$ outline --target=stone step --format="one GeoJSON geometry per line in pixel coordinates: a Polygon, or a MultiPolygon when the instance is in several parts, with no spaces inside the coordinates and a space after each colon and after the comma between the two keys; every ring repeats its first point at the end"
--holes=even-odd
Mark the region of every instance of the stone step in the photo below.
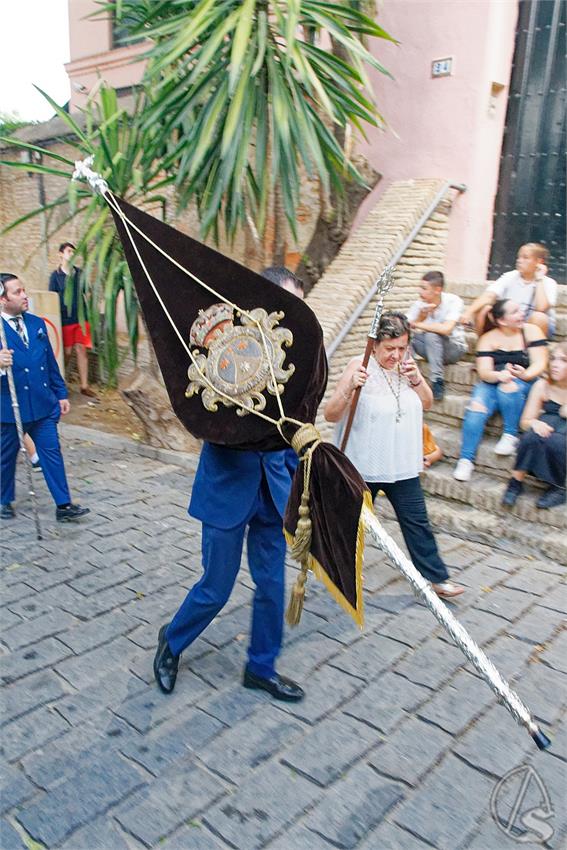
{"type": "MultiPolygon", "coordinates": [[[[465,409],[470,397],[470,393],[465,394],[461,393],[446,393],[442,402],[435,402],[433,407],[426,415],[427,421],[457,429],[460,433],[464,416],[465,409]]],[[[502,429],[502,421],[500,416],[497,412],[488,422],[485,431],[485,435],[500,436],[502,429]]]]}
{"type": "Polygon", "coordinates": [[[444,499],[458,502],[493,515],[498,515],[505,526],[506,519],[511,516],[519,520],[537,525],[542,533],[547,533],[547,527],[558,529],[567,529],[567,512],[564,505],[548,510],[538,510],[534,505],[534,496],[541,495],[541,490],[528,485],[527,492],[521,496],[513,509],[503,508],[500,503],[504,490],[504,482],[475,470],[470,482],[456,481],[453,477],[454,464],[441,462],[423,473],[422,481],[425,492],[440,496],[444,499]]]}
{"type": "MultiPolygon", "coordinates": [[[[453,501],[448,501],[439,496],[427,495],[427,510],[434,532],[454,534],[493,546],[495,540],[508,541],[524,555],[533,553],[537,557],[545,556],[567,565],[567,536],[563,530],[536,527],[511,515],[505,517],[453,501]]],[[[376,506],[378,515],[388,519],[395,519],[394,513],[386,498],[377,499],[376,506]]],[[[447,560],[450,567],[450,553],[447,560]]]]}
{"type": "MultiPolygon", "coordinates": [[[[497,436],[485,435],[479,447],[475,463],[475,471],[496,479],[500,482],[508,480],[514,463],[514,456],[499,456],[494,453],[494,448],[498,440],[497,436]]],[[[461,430],[437,423],[428,422],[437,443],[443,451],[445,463],[453,469],[460,455],[461,437],[461,430]]],[[[534,486],[543,487],[538,484],[534,486]]],[[[437,468],[436,464],[433,469],[437,468]]]]}
{"type": "MultiPolygon", "coordinates": [[[[475,367],[474,359],[459,360],[456,364],[448,365],[444,367],[444,379],[446,392],[453,394],[463,394],[470,395],[471,390],[476,381],[477,377],[475,367]]],[[[428,362],[423,359],[416,358],[421,372],[429,381],[430,377],[430,367],[428,362]]]]}

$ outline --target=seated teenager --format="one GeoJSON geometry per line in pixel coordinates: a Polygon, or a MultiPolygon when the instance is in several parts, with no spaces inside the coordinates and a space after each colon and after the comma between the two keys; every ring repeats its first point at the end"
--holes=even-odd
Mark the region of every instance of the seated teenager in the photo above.
{"type": "Polygon", "coordinates": [[[472,303],[464,312],[460,320],[462,324],[473,324],[478,334],[482,333],[485,319],[491,308],[497,300],[510,299],[520,304],[525,321],[540,328],[546,337],[552,338],[555,330],[555,308],[557,301],[557,282],[547,275],[547,265],[549,253],[546,247],[539,243],[528,243],[519,248],[515,270],[504,273],[498,280],[488,285],[487,290],[472,303]]]}
{"type": "Polygon", "coordinates": [[[460,481],[469,481],[474,470],[474,460],[488,420],[496,411],[500,412],[504,425],[502,435],[494,450],[497,455],[512,455],[516,451],[520,418],[531,383],[545,371],[547,364],[547,341],[539,327],[525,322],[520,306],[515,301],[505,300],[496,302],[488,318],[493,327],[478,338],[476,368],[480,380],[473,389],[471,398],[465,410],[460,458],[454,471],[454,478],[460,481]]]}
{"type": "Polygon", "coordinates": [[[523,491],[523,481],[528,473],[548,485],[546,492],[536,500],[536,507],[545,509],[565,504],[566,500],[567,403],[567,343],[563,342],[554,348],[550,358],[549,377],[536,382],[530,391],[520,423],[524,433],[521,438],[513,472],[502,499],[502,506],[512,507],[523,491]]]}
{"type": "Polygon", "coordinates": [[[430,366],[430,379],[434,400],[441,401],[444,396],[444,365],[455,363],[463,356],[467,348],[464,329],[459,320],[464,308],[463,300],[456,294],[444,292],[444,275],[437,270],[424,275],[419,287],[420,297],[410,308],[407,315],[412,331],[412,350],[426,359],[430,366]]]}

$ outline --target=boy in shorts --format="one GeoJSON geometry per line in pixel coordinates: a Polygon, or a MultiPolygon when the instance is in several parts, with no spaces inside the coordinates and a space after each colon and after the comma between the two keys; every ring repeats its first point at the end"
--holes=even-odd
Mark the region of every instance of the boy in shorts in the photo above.
{"type": "Polygon", "coordinates": [[[82,325],[79,321],[79,300],[82,296],[80,278],[80,269],[75,266],[71,266],[70,261],[76,248],[71,242],[63,242],[59,248],[60,262],[58,268],[52,272],[49,282],[49,291],[58,292],[60,304],[64,351],[66,359],[70,357],[74,348],[76,354],[81,394],[90,398],[97,399],[96,393],[88,386],[88,361],[87,350],[92,348],[89,322],[84,321],[82,325]],[[67,307],[65,300],[66,280],[71,274],[73,283],[73,291],[71,307],[67,307]]]}

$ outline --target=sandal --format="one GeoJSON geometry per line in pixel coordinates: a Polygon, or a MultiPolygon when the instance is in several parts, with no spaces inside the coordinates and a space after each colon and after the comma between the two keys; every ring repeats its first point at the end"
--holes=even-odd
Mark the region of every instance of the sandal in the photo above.
{"type": "Polygon", "coordinates": [[[431,585],[435,593],[441,598],[452,598],[460,595],[464,592],[464,588],[455,584],[450,581],[446,581],[441,583],[431,585]]]}

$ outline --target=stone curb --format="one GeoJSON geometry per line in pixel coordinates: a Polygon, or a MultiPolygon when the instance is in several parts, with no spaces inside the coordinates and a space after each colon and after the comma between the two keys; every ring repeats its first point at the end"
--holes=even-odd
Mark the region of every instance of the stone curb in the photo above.
{"type": "Polygon", "coordinates": [[[174,464],[184,469],[194,472],[197,466],[198,456],[193,454],[153,446],[117,435],[99,431],[86,427],[64,423],[60,423],[60,431],[64,438],[85,441],[107,448],[120,450],[127,453],[170,464],[174,464]]]}

